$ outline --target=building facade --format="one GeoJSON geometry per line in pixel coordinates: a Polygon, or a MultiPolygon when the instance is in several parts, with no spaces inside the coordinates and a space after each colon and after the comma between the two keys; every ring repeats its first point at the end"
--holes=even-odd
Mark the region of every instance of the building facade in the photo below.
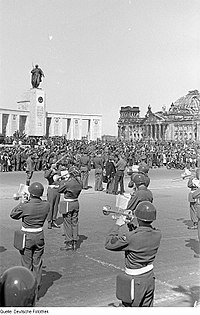
{"type": "Polygon", "coordinates": [[[168,111],[164,107],[160,112],[153,113],[150,104],[145,117],[141,118],[139,114],[140,112],[139,107],[130,107],[132,106],[121,107],[120,113],[120,117],[117,123],[118,125],[118,138],[125,140],[139,141],[137,140],[152,141],[164,140],[173,141],[177,140],[180,141],[186,141],[190,140],[195,141],[200,141],[200,94],[198,90],[192,90],[194,91],[189,91],[187,95],[180,98],[171,105],[168,111]]]}
{"type": "Polygon", "coordinates": [[[65,136],[69,140],[73,140],[75,139],[80,140],[84,138],[88,140],[94,140],[101,139],[102,135],[102,115],[96,114],[82,114],[76,113],[74,114],[68,113],[48,112],[46,108],[46,94],[41,88],[33,88],[25,93],[21,101],[17,102],[17,108],[16,110],[0,108],[0,132],[5,136],[12,136],[16,130],[23,132],[28,136],[65,136]]]}

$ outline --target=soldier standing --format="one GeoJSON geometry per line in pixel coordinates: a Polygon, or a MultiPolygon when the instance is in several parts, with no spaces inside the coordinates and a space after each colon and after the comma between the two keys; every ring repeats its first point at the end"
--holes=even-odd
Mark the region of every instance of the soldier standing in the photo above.
{"type": "Polygon", "coordinates": [[[89,155],[85,152],[84,151],[80,158],[79,163],[79,167],[81,174],[81,180],[83,184],[83,189],[86,189],[87,191],[88,187],[89,172],[91,169],[91,163],[89,155]]]}
{"type": "Polygon", "coordinates": [[[114,186],[113,194],[118,194],[118,186],[120,183],[120,194],[124,194],[125,191],[124,186],[124,172],[127,164],[124,158],[124,155],[119,155],[119,159],[115,166],[116,170],[114,186]]]}
{"type": "Polygon", "coordinates": [[[102,179],[103,175],[103,168],[104,164],[103,159],[100,152],[97,152],[96,156],[93,159],[93,163],[95,170],[95,185],[94,190],[97,191],[102,191],[103,189],[102,179]]]}
{"type": "Polygon", "coordinates": [[[44,189],[43,185],[38,182],[34,182],[29,186],[28,190],[30,194],[30,201],[23,203],[21,203],[12,210],[10,216],[13,219],[17,220],[22,219],[22,226],[21,230],[25,233],[26,238],[25,242],[25,246],[23,250],[20,250],[21,257],[21,261],[22,265],[32,271],[36,279],[38,290],[41,284],[42,268],[42,256],[44,252],[44,244],[45,246],[44,237],[43,226],[48,214],[50,207],[49,202],[41,200],[41,196],[43,195],[44,189]]]}
{"type": "Polygon", "coordinates": [[[123,228],[121,228],[125,223],[125,216],[121,216],[117,219],[115,224],[109,233],[106,240],[105,248],[112,251],[125,251],[125,272],[117,276],[117,282],[116,295],[118,299],[122,301],[123,306],[128,307],[152,307],[153,305],[155,286],[155,276],[153,270],[153,262],[157,253],[160,244],[161,236],[160,230],[153,228],[151,224],[156,218],[156,210],[152,203],[148,201],[143,201],[136,207],[135,214],[138,222],[138,226],[134,231],[128,232],[124,232],[123,228]]]}
{"type": "Polygon", "coordinates": [[[198,223],[198,219],[196,209],[196,201],[193,196],[193,193],[197,190],[200,185],[200,169],[197,169],[196,172],[196,177],[193,176],[189,178],[187,185],[191,190],[188,196],[188,198],[190,209],[190,217],[192,222],[192,226],[189,226],[188,229],[197,229],[198,223]]]}
{"type": "Polygon", "coordinates": [[[26,169],[25,167],[26,175],[26,185],[28,186],[30,185],[30,181],[33,175],[34,167],[34,162],[32,158],[32,152],[29,152],[28,158],[26,160],[26,169]]]}
{"type": "Polygon", "coordinates": [[[64,201],[62,201],[62,206],[60,212],[62,212],[63,218],[63,224],[65,236],[65,246],[60,249],[65,250],[71,249],[76,250],[78,238],[78,221],[79,207],[79,203],[78,198],[81,192],[82,188],[82,182],[80,179],[80,173],[77,167],[71,166],[68,172],[69,172],[70,177],[66,180],[61,181],[58,191],[60,194],[64,193],[64,201]]]}
{"type": "Polygon", "coordinates": [[[47,180],[48,182],[47,195],[47,199],[50,205],[50,209],[47,220],[48,222],[48,229],[52,229],[52,227],[56,228],[60,228],[61,227],[56,224],[56,220],[58,212],[58,207],[60,199],[60,195],[58,191],[58,189],[59,185],[54,183],[55,182],[54,177],[54,176],[58,174],[58,171],[55,162],[56,164],[56,160],[54,159],[50,165],[50,168],[44,171],[44,176],[47,180]]]}

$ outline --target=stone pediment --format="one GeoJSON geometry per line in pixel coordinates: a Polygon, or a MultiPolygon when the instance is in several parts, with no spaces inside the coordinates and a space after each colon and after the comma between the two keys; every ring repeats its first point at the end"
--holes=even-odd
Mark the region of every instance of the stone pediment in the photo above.
{"type": "Polygon", "coordinates": [[[163,121],[165,121],[164,117],[163,117],[160,115],[155,113],[149,112],[151,113],[147,113],[144,120],[144,123],[159,123],[163,121]]]}

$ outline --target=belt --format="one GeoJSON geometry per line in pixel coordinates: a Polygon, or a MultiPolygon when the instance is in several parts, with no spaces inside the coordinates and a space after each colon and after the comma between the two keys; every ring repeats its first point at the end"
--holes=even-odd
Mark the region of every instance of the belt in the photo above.
{"type": "Polygon", "coordinates": [[[22,226],[21,230],[25,232],[29,232],[33,233],[38,232],[42,232],[43,230],[43,228],[42,227],[36,228],[26,228],[22,226]]]}
{"type": "Polygon", "coordinates": [[[143,274],[153,269],[153,264],[149,264],[151,265],[148,265],[144,267],[137,269],[135,269],[125,268],[125,273],[129,275],[134,275],[132,276],[137,275],[143,274]]]}
{"type": "Polygon", "coordinates": [[[49,185],[48,188],[58,188],[60,186],[58,185],[49,185]]]}
{"type": "Polygon", "coordinates": [[[78,199],[68,199],[64,198],[64,202],[65,201],[69,202],[78,201],[78,199]]]}

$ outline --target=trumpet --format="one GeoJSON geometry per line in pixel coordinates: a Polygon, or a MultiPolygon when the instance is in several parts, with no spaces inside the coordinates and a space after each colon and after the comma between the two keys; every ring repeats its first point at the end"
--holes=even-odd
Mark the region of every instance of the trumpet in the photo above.
{"type": "Polygon", "coordinates": [[[121,209],[123,210],[117,210],[119,211],[111,209],[111,207],[107,205],[105,205],[102,210],[103,214],[107,216],[110,214],[115,214],[119,216],[121,215],[125,216],[127,220],[132,220],[134,217],[131,210],[127,210],[121,209]]]}
{"type": "Polygon", "coordinates": [[[30,194],[28,190],[28,186],[24,185],[25,184],[20,184],[20,186],[17,193],[13,194],[13,199],[15,200],[19,200],[21,198],[22,203],[25,202],[27,202],[30,198],[30,194]]]}
{"type": "Polygon", "coordinates": [[[13,194],[13,199],[18,201],[21,197],[22,201],[22,203],[25,202],[29,201],[30,197],[31,196],[27,193],[19,194],[20,193],[17,193],[13,194]]]}

